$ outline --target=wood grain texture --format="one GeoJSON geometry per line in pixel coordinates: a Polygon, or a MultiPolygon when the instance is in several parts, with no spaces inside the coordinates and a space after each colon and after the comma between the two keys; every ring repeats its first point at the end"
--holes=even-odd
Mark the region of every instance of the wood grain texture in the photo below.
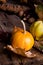
{"type": "Polygon", "coordinates": [[[12,65],[10,64],[15,65],[43,65],[43,54],[38,51],[35,49],[30,50],[32,51],[32,52],[37,54],[37,57],[31,59],[24,57],[23,57],[12,52],[6,49],[4,50],[3,48],[5,44],[6,43],[1,43],[0,41],[0,57],[1,61],[0,59],[0,65],[2,64],[3,65],[12,65]]]}

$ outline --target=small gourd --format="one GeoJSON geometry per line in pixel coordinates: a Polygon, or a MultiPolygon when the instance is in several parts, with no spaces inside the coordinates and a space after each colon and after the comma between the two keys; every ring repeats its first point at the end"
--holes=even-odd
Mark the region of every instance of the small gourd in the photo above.
{"type": "Polygon", "coordinates": [[[18,28],[14,28],[13,30],[12,39],[12,47],[15,48],[20,48],[25,50],[26,51],[30,50],[33,46],[34,44],[34,39],[31,33],[27,31],[26,30],[25,25],[23,21],[20,21],[23,23],[24,29],[23,31],[21,28],[16,29],[18,28]]]}
{"type": "Polygon", "coordinates": [[[22,25],[23,23],[24,30],[20,28],[16,27],[13,28],[13,30],[11,40],[11,42],[12,40],[11,45],[7,45],[7,47],[6,48],[12,51],[17,54],[21,55],[25,57],[31,58],[36,57],[36,54],[32,53],[30,50],[30,48],[31,50],[34,44],[34,39],[31,33],[27,31],[26,32],[25,23],[21,20],[22,25]]]}
{"type": "Polygon", "coordinates": [[[35,6],[35,10],[40,20],[43,20],[43,4],[39,4],[35,6]]]}

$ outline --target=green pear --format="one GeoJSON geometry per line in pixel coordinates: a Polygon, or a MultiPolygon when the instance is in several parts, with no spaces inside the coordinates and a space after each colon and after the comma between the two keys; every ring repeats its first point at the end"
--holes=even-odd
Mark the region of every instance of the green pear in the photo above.
{"type": "Polygon", "coordinates": [[[37,21],[33,23],[30,28],[30,31],[35,39],[38,40],[43,40],[43,21],[37,21]]]}

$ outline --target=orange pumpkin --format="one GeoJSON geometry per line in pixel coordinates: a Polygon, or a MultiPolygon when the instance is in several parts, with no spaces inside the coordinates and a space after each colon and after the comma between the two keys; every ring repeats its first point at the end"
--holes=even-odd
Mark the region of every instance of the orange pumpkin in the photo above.
{"type": "Polygon", "coordinates": [[[30,50],[33,46],[34,44],[34,39],[30,32],[22,30],[23,29],[16,27],[18,28],[14,28],[13,30],[12,39],[12,47],[15,48],[20,48],[25,50],[26,51],[30,50]]]}

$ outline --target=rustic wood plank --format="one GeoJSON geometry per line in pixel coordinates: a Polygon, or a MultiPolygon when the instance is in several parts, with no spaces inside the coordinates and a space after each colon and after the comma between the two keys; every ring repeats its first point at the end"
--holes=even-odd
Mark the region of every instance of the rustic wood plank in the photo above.
{"type": "Polygon", "coordinates": [[[11,65],[9,64],[16,65],[43,65],[43,54],[38,51],[39,50],[34,49],[30,50],[34,53],[36,53],[37,56],[35,58],[31,58],[31,59],[18,55],[6,49],[5,51],[3,48],[5,44],[0,42],[0,57],[1,61],[0,59],[0,64],[5,65],[11,65]]]}

